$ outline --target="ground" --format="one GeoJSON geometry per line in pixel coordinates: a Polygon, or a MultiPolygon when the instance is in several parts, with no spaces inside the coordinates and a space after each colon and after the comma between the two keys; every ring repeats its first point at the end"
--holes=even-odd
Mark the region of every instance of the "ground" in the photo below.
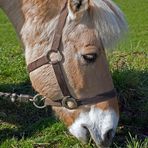
{"type": "MultiPolygon", "coordinates": [[[[120,110],[121,114],[119,125],[116,136],[111,147],[114,148],[148,148],[148,83],[148,10],[148,4],[147,0],[115,0],[125,13],[129,26],[129,34],[125,41],[119,45],[113,53],[108,54],[109,61],[114,83],[119,95],[120,110]]],[[[94,146],[91,142],[87,145],[83,145],[77,140],[69,134],[64,124],[54,117],[50,108],[48,108],[41,110],[34,108],[32,104],[12,104],[0,97],[0,148],[32,148],[34,144],[43,143],[48,143],[47,147],[54,148],[91,148],[94,146]]],[[[34,94],[34,90],[32,89],[26,68],[23,52],[12,26],[0,9],[0,91],[34,94]]]]}

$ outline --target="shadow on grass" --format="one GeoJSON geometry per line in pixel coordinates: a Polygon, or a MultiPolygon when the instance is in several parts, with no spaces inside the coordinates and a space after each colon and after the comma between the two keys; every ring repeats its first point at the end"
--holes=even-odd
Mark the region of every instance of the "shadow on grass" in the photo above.
{"type": "Polygon", "coordinates": [[[28,80],[25,80],[27,81],[19,84],[0,84],[0,91],[3,92],[18,93],[19,94],[23,93],[22,94],[28,93],[27,94],[33,95],[35,92],[31,85],[29,78],[28,80]]]}
{"type": "MultiPolygon", "coordinates": [[[[36,131],[39,131],[47,127],[48,127],[56,122],[56,119],[53,117],[52,112],[50,107],[48,107],[44,109],[38,109],[33,106],[32,103],[13,103],[7,100],[5,100],[2,98],[0,98],[0,144],[6,140],[11,139],[14,137],[18,139],[26,138],[30,137],[34,135],[36,131]],[[49,121],[50,122],[45,122],[45,121],[49,121]],[[44,126],[43,124],[44,122],[44,126]]],[[[0,85],[0,90],[4,92],[9,92],[13,93],[14,92],[20,94],[26,94],[32,95],[35,93],[31,86],[32,85],[28,82],[23,83],[18,85],[11,84],[5,85],[0,85]]]]}
{"type": "Polygon", "coordinates": [[[117,130],[117,133],[114,140],[117,146],[115,147],[126,147],[125,140],[126,142],[129,137],[129,132],[134,138],[137,134],[139,140],[145,140],[148,136],[148,99],[148,72],[147,70],[139,71],[126,69],[122,69],[113,71],[112,75],[114,82],[115,86],[117,89],[119,97],[120,113],[120,117],[119,126],[117,130]]]}
{"type": "MultiPolygon", "coordinates": [[[[148,119],[148,104],[147,100],[148,96],[148,71],[140,71],[123,69],[121,70],[114,70],[113,74],[112,74],[115,86],[119,92],[120,100],[119,100],[121,111],[119,127],[117,131],[117,134],[114,140],[118,146],[125,146],[126,137],[129,137],[129,131],[133,135],[138,135],[140,139],[144,139],[148,134],[148,125],[147,127],[148,119]]],[[[14,137],[18,139],[18,140],[24,138],[28,138],[34,135],[36,131],[40,131],[45,128],[53,125],[56,121],[51,112],[51,108],[46,108],[41,110],[37,109],[30,103],[26,104],[21,103],[19,104],[13,104],[9,102],[0,99],[0,125],[2,125],[0,129],[0,143],[4,142],[5,140],[10,139],[14,137]]],[[[10,84],[6,85],[0,85],[0,90],[7,92],[14,92],[21,93],[34,94],[34,90],[32,89],[31,85],[28,80],[28,82],[17,85],[10,84]]]]}

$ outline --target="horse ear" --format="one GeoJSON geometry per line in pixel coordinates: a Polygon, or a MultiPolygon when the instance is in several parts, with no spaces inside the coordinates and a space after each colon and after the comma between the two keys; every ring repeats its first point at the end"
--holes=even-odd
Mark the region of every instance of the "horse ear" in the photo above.
{"type": "Polygon", "coordinates": [[[68,6],[70,20],[71,19],[73,20],[81,18],[85,11],[88,10],[89,6],[90,0],[68,0],[68,6]]]}

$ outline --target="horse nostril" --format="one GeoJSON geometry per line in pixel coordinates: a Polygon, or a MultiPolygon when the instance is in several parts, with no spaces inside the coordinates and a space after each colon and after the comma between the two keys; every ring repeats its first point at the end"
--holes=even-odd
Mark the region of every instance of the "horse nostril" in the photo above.
{"type": "Polygon", "coordinates": [[[114,130],[112,129],[108,130],[104,135],[104,141],[111,141],[114,135],[114,130]]]}
{"type": "Polygon", "coordinates": [[[87,125],[83,124],[82,123],[82,127],[86,130],[86,135],[88,141],[90,137],[90,133],[88,128],[87,125]]]}
{"type": "Polygon", "coordinates": [[[114,134],[114,130],[112,129],[109,130],[104,134],[101,142],[99,143],[104,147],[109,147],[110,143],[111,144],[114,134]]]}

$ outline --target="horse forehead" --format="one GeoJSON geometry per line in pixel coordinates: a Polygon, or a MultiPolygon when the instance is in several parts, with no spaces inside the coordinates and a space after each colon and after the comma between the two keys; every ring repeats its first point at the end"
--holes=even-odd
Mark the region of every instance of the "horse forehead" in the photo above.
{"type": "Polygon", "coordinates": [[[99,37],[98,39],[95,32],[95,28],[91,28],[91,29],[86,26],[84,27],[77,27],[69,33],[64,36],[67,42],[67,39],[73,43],[77,45],[75,46],[85,46],[94,45],[98,45],[99,37]]]}

